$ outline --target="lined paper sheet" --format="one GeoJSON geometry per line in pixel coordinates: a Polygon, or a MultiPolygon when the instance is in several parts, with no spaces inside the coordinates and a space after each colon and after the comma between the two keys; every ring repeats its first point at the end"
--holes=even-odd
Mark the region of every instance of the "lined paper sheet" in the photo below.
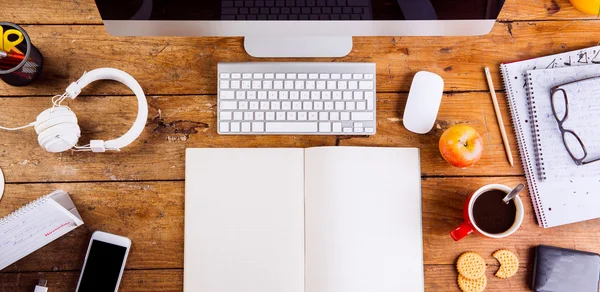
{"type": "MultiPolygon", "coordinates": [[[[600,76],[600,65],[584,66],[528,71],[531,103],[535,112],[534,125],[536,132],[538,158],[537,163],[540,176],[544,179],[595,177],[600,176],[600,162],[577,166],[566,149],[563,142],[562,136],[552,110],[550,89],[555,86],[590,77],[600,76]]],[[[568,99],[568,115],[563,125],[564,128],[574,131],[582,140],[588,151],[588,158],[600,158],[600,78],[582,83],[571,84],[565,87],[568,99]]]]}
{"type": "Polygon", "coordinates": [[[4,218],[0,219],[0,271],[15,262],[60,237],[83,224],[81,219],[70,199],[65,191],[58,191],[43,197],[27,205],[4,218]]]}

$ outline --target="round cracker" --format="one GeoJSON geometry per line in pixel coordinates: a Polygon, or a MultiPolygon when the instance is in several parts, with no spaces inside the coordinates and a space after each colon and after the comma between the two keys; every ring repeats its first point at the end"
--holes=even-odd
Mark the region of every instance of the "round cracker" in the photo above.
{"type": "Polygon", "coordinates": [[[473,280],[471,279],[466,278],[459,274],[458,279],[458,284],[460,289],[464,292],[481,292],[485,290],[487,283],[487,279],[485,275],[478,279],[473,280]]]}
{"type": "Polygon", "coordinates": [[[475,280],[479,279],[485,274],[486,266],[485,260],[478,254],[473,252],[466,252],[460,256],[457,262],[456,266],[459,274],[468,279],[475,280]]]}
{"type": "Polygon", "coordinates": [[[496,274],[495,273],[496,277],[503,279],[508,279],[515,275],[518,270],[519,265],[519,261],[516,255],[510,251],[505,249],[501,249],[493,253],[493,257],[497,259],[500,264],[500,267],[496,274]]]}

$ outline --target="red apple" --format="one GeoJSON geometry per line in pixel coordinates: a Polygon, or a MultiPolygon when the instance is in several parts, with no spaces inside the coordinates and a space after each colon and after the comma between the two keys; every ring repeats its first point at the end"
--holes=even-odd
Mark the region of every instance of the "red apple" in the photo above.
{"type": "Polygon", "coordinates": [[[484,148],[482,138],[476,130],[470,126],[461,124],[448,128],[441,136],[439,142],[439,149],[442,156],[447,162],[456,167],[465,168],[475,164],[481,158],[484,148]]]}

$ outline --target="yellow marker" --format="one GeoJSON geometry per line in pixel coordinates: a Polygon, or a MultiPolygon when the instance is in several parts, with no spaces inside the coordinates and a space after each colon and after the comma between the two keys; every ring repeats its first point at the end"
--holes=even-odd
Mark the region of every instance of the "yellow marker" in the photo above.
{"type": "Polygon", "coordinates": [[[9,29],[5,31],[4,32],[4,27],[0,26],[0,49],[6,52],[8,52],[23,41],[24,37],[22,33],[18,30],[14,29],[9,29]],[[18,40],[14,41],[10,41],[9,38],[10,35],[16,35],[18,40]]]}

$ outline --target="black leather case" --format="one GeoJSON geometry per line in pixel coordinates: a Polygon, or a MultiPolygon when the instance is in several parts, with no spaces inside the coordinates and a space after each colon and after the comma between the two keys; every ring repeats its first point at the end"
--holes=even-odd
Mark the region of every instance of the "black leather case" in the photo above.
{"type": "Polygon", "coordinates": [[[600,255],[592,253],[547,246],[541,245],[535,249],[535,255],[532,288],[534,292],[598,292],[598,285],[600,274],[600,255]]]}

